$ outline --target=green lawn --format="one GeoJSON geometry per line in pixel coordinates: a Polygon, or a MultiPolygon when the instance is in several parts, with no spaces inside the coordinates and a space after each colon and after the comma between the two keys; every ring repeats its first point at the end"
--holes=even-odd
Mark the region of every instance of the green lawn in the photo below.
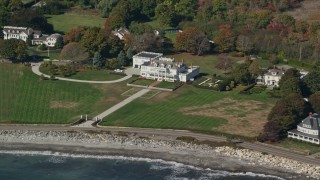
{"type": "Polygon", "coordinates": [[[138,127],[153,128],[168,128],[179,129],[202,130],[210,131],[214,127],[218,127],[219,125],[227,123],[227,121],[223,119],[219,118],[212,118],[201,116],[196,116],[184,115],[177,111],[181,108],[191,106],[200,105],[214,101],[220,99],[225,96],[218,94],[214,94],[210,91],[190,88],[186,88],[179,92],[179,96],[175,98],[170,100],[161,98],[161,93],[157,98],[155,97],[150,100],[139,99],[134,101],[123,108],[112,114],[103,121],[101,125],[122,126],[138,127]]]}
{"type": "MultiPolygon", "coordinates": [[[[200,72],[203,73],[210,75],[216,74],[219,75],[224,75],[225,72],[214,67],[217,61],[217,56],[215,55],[206,55],[200,56],[194,55],[187,53],[179,53],[181,54],[176,54],[168,56],[174,58],[175,60],[180,62],[183,60],[185,64],[189,65],[193,64],[192,65],[200,66],[200,72]]],[[[232,60],[235,64],[238,60],[243,60],[240,58],[232,58],[232,60]]]]}
{"type": "Polygon", "coordinates": [[[297,151],[303,153],[308,153],[312,154],[316,153],[320,153],[320,146],[318,145],[313,144],[296,140],[291,139],[287,138],[289,139],[284,140],[279,143],[275,144],[276,145],[292,150],[297,151]]]}
{"type": "Polygon", "coordinates": [[[109,73],[108,71],[104,70],[90,70],[86,71],[82,71],[78,72],[74,75],[69,78],[73,79],[90,80],[103,81],[107,81],[116,80],[124,77],[124,76],[116,74],[109,73]]]}
{"type": "Polygon", "coordinates": [[[164,30],[170,29],[174,29],[175,28],[165,25],[161,24],[159,21],[155,20],[151,21],[145,23],[151,26],[154,28],[164,30]]]}
{"type": "Polygon", "coordinates": [[[120,94],[129,89],[125,84],[127,82],[111,85],[95,85],[83,83],[75,83],[63,81],[40,80],[39,76],[32,73],[30,67],[26,67],[22,65],[0,63],[0,123],[21,123],[60,124],[69,123],[79,118],[81,114],[87,114],[91,117],[98,114],[124,99],[125,97],[120,94]]]}
{"type": "Polygon", "coordinates": [[[53,24],[54,28],[55,31],[64,33],[71,29],[76,27],[79,26],[101,27],[103,26],[105,22],[105,18],[103,18],[96,16],[77,15],[71,14],[63,14],[61,15],[47,15],[48,21],[51,24],[53,24]]]}
{"type": "Polygon", "coordinates": [[[143,79],[138,79],[131,84],[133,84],[137,85],[148,86],[154,82],[155,82],[155,80],[143,79]]]}
{"type": "Polygon", "coordinates": [[[165,35],[166,37],[170,39],[172,43],[175,43],[176,39],[178,33],[176,32],[167,32],[165,35]]]}
{"type": "MultiPolygon", "coordinates": [[[[104,81],[108,81],[120,79],[124,77],[124,76],[116,74],[110,73],[109,71],[105,70],[84,70],[76,73],[76,74],[66,78],[83,80],[87,80],[104,81]]],[[[40,69],[41,72],[45,74],[50,75],[50,74],[49,70],[41,66],[40,69]]],[[[61,75],[54,75],[58,77],[64,77],[61,75]]]]}
{"type": "MultiPolygon", "coordinates": [[[[153,128],[185,129],[206,132],[213,132],[226,133],[221,126],[229,126],[229,120],[231,118],[237,120],[239,117],[239,113],[234,110],[240,111],[244,114],[240,118],[245,118],[248,113],[254,114],[250,110],[257,108],[250,103],[253,102],[260,103],[259,107],[267,105],[269,107],[277,100],[268,98],[267,92],[263,92],[259,94],[247,95],[239,95],[238,92],[219,92],[196,88],[190,85],[185,85],[173,92],[161,92],[152,98],[147,100],[142,98],[136,100],[112,114],[103,121],[101,125],[153,128]],[[234,100],[240,107],[222,106],[221,104],[224,100],[228,100],[230,103],[235,104],[228,99],[234,100]],[[204,115],[208,110],[215,109],[215,107],[221,107],[217,116],[213,115],[204,115]],[[184,109],[190,109],[186,112],[193,112],[197,115],[186,115],[184,109]],[[214,108],[210,108],[211,105],[214,108]]],[[[256,129],[256,124],[252,122],[257,121],[256,117],[247,116],[251,118],[251,123],[246,123],[245,128],[256,129]]],[[[262,108],[255,112],[256,116],[261,115],[259,111],[263,111],[267,108],[262,108]]],[[[237,124],[230,124],[235,129],[239,128],[237,124]]],[[[245,136],[245,130],[243,130],[238,134],[245,136]]],[[[258,127],[261,129],[263,125],[258,127]]],[[[252,132],[249,136],[252,137],[252,132]]]]}
{"type": "Polygon", "coordinates": [[[156,86],[156,87],[163,88],[173,89],[176,85],[176,83],[172,82],[167,82],[163,81],[161,82],[157,85],[156,86]]]}

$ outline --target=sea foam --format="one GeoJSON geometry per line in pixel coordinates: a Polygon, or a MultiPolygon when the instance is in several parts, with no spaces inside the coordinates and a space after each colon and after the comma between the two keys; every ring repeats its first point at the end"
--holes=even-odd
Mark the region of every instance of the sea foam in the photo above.
{"type": "Polygon", "coordinates": [[[184,178],[177,177],[178,175],[187,173],[188,169],[193,170],[201,171],[202,176],[198,179],[209,179],[221,177],[240,176],[245,176],[265,178],[272,178],[281,180],[285,180],[283,178],[271,175],[249,172],[232,172],[220,170],[213,170],[209,168],[203,169],[205,168],[196,167],[191,165],[187,165],[180,163],[172,161],[167,161],[160,159],[155,159],[139,157],[116,156],[106,155],[98,155],[78,154],[66,153],[62,152],[44,151],[31,151],[13,150],[15,151],[0,150],[0,154],[8,154],[20,156],[50,156],[49,162],[56,163],[64,163],[67,158],[77,158],[94,159],[105,160],[103,159],[112,160],[143,162],[146,162],[152,164],[150,169],[155,170],[159,170],[170,169],[174,172],[165,178],[168,179],[186,179],[184,178]]]}

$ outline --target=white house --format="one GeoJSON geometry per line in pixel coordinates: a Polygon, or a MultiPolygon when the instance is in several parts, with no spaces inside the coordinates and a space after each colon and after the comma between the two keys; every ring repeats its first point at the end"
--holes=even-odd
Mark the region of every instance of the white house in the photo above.
{"type": "Polygon", "coordinates": [[[111,32],[120,39],[123,40],[125,36],[125,35],[129,35],[130,33],[128,29],[126,28],[120,27],[122,28],[116,29],[113,31],[111,32]]]}
{"type": "Polygon", "coordinates": [[[263,76],[258,76],[256,80],[256,83],[272,87],[277,86],[275,87],[279,86],[279,82],[282,76],[284,75],[285,71],[282,69],[277,69],[275,66],[273,69],[269,69],[263,76]]]}
{"type": "Polygon", "coordinates": [[[143,51],[133,56],[133,68],[139,68],[140,70],[140,66],[146,62],[149,62],[153,60],[158,60],[164,55],[161,53],[147,52],[143,51]]]}
{"type": "Polygon", "coordinates": [[[32,45],[37,45],[44,44],[49,47],[54,47],[58,38],[62,37],[63,36],[57,33],[50,35],[42,34],[42,32],[41,31],[37,31],[30,28],[24,27],[4,26],[3,30],[4,38],[5,40],[10,39],[20,39],[26,42],[29,37],[31,40],[32,45]]]}
{"type": "Polygon", "coordinates": [[[191,80],[200,74],[200,70],[199,66],[191,66],[189,67],[182,62],[175,62],[174,59],[162,57],[163,54],[159,53],[147,52],[141,52],[133,57],[133,67],[135,68],[139,68],[140,70],[140,74],[141,76],[146,78],[147,79],[151,79],[161,81],[167,81],[171,82],[178,81],[186,82],[191,80]]]}
{"type": "Polygon", "coordinates": [[[22,40],[26,42],[29,37],[32,36],[33,32],[33,29],[25,27],[20,27],[8,26],[4,26],[3,28],[4,40],[13,39],[18,39],[22,40]]]}
{"type": "Polygon", "coordinates": [[[316,113],[312,114],[311,112],[308,117],[303,120],[302,121],[297,127],[297,129],[289,131],[288,132],[288,137],[316,144],[320,144],[320,122],[319,115],[316,113]]]}
{"type": "Polygon", "coordinates": [[[52,34],[45,39],[47,40],[43,43],[47,46],[50,47],[54,47],[58,39],[58,38],[62,38],[62,35],[57,33],[53,34],[52,34]]]}

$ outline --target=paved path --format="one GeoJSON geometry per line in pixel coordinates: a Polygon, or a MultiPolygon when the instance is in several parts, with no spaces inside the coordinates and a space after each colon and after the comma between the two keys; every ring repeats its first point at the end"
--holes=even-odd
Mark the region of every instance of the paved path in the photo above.
{"type": "Polygon", "coordinates": [[[95,118],[102,119],[119,109],[136,99],[142,96],[151,90],[149,89],[143,89],[141,90],[124,100],[117,104],[105,111],[98,115],[94,118],[95,120],[95,118]]]}
{"type": "MultiPolygon", "coordinates": [[[[109,81],[98,81],[82,80],[72,79],[59,77],[55,77],[55,79],[66,81],[75,82],[85,83],[102,84],[108,84],[121,82],[126,80],[132,77],[131,75],[128,75],[120,79],[109,81]]],[[[41,63],[32,63],[31,66],[32,64],[32,69],[33,73],[34,73],[40,76],[43,74],[45,77],[50,78],[50,76],[45,74],[41,73],[39,69],[41,63]]]]}
{"type": "MultiPolygon", "coordinates": [[[[183,136],[187,136],[196,138],[199,140],[206,140],[211,141],[222,142],[228,140],[224,137],[197,133],[185,130],[158,129],[144,128],[110,127],[102,127],[96,128],[92,127],[90,128],[72,127],[57,125],[15,125],[9,124],[11,125],[0,125],[0,130],[28,130],[51,131],[81,131],[112,132],[123,132],[134,133],[138,136],[151,136],[155,135],[164,137],[172,137],[174,138],[183,136]]],[[[271,145],[267,145],[260,143],[243,142],[236,145],[242,147],[262,152],[264,152],[269,154],[283,157],[306,163],[318,165],[320,166],[320,160],[312,157],[299,154],[277,147],[271,145]]]]}
{"type": "MultiPolygon", "coordinates": [[[[102,119],[106,117],[119,109],[123,107],[134,100],[142,96],[151,90],[149,89],[143,89],[139,91],[126,99],[115,105],[105,111],[93,118],[94,120],[97,119],[102,119]]],[[[91,120],[89,120],[85,122],[78,125],[72,126],[75,127],[85,127],[89,128],[93,127],[92,124],[95,121],[91,120]]]]}

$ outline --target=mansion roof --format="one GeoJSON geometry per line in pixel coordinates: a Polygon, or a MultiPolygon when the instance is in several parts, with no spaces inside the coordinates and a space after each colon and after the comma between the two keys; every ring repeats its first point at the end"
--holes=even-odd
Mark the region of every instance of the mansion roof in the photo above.
{"type": "Polygon", "coordinates": [[[303,119],[301,123],[298,126],[309,129],[314,130],[320,130],[320,119],[318,114],[316,113],[312,114],[310,114],[307,118],[303,119]]]}
{"type": "Polygon", "coordinates": [[[275,76],[280,76],[284,75],[285,71],[281,69],[280,69],[272,68],[274,69],[269,69],[267,73],[264,75],[275,76]]]}
{"type": "Polygon", "coordinates": [[[164,55],[162,53],[158,53],[148,52],[143,51],[135,55],[134,56],[134,57],[145,58],[151,59],[158,58],[164,55]]]}
{"type": "Polygon", "coordinates": [[[4,32],[8,34],[19,34],[23,32],[24,33],[28,35],[30,35],[34,32],[33,31],[31,28],[23,27],[6,26],[5,27],[4,25],[3,30],[4,32]]]}

